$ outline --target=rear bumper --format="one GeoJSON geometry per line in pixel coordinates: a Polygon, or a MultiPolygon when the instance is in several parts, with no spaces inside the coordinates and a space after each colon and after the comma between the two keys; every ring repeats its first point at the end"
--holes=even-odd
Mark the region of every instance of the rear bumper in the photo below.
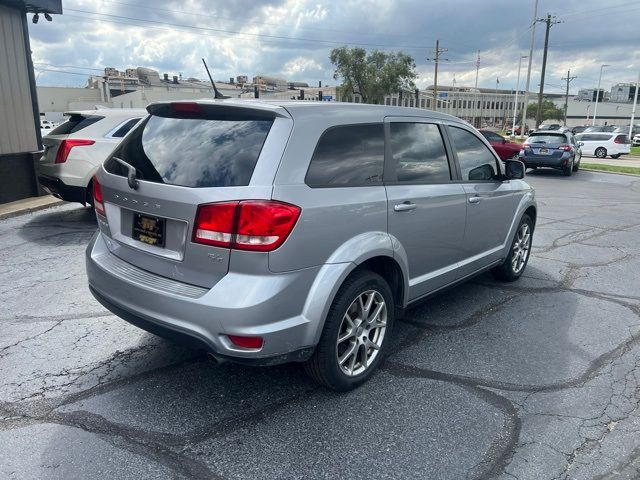
{"type": "MultiPolygon", "coordinates": [[[[211,353],[216,358],[242,363],[269,365],[294,361],[303,361],[309,358],[315,346],[318,331],[323,325],[322,320],[305,315],[305,306],[321,266],[280,274],[268,274],[264,276],[247,275],[230,272],[210,289],[202,289],[140,270],[140,275],[123,275],[120,269],[108,267],[114,262],[104,261],[115,256],[108,250],[101,233],[97,233],[86,250],[86,267],[90,290],[97,300],[109,310],[130,323],[150,332],[211,353]],[[260,336],[265,340],[261,350],[249,350],[234,346],[226,335],[260,336]],[[157,282],[143,282],[144,275],[157,277],[157,282]]],[[[138,267],[127,264],[130,269],[138,267]]]]}
{"type": "Polygon", "coordinates": [[[526,167],[548,167],[552,168],[561,169],[569,164],[571,157],[570,155],[564,155],[561,157],[556,157],[541,155],[528,155],[526,156],[522,156],[518,159],[524,163],[526,167]]]}
{"type": "Polygon", "coordinates": [[[67,185],[60,179],[40,174],[38,176],[38,180],[41,186],[47,191],[56,197],[69,202],[79,202],[85,204],[87,197],[87,192],[85,187],[82,187],[67,185]]]}

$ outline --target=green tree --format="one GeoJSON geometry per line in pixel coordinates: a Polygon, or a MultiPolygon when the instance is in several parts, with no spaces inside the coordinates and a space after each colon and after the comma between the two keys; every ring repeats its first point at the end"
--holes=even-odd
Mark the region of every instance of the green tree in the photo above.
{"type": "MultiPolygon", "coordinates": [[[[543,122],[550,119],[558,120],[562,120],[564,117],[564,113],[563,109],[556,107],[552,101],[546,100],[542,102],[542,112],[541,121],[543,122]]],[[[528,104],[527,114],[527,118],[532,119],[537,119],[538,104],[537,102],[528,104]]],[[[520,122],[522,118],[522,113],[520,113],[520,122]]]]}
{"type": "Polygon", "coordinates": [[[387,53],[376,50],[367,53],[365,49],[357,47],[353,48],[342,47],[331,50],[330,59],[335,67],[334,79],[342,81],[340,90],[342,95],[349,96],[358,93],[362,98],[363,103],[381,103],[385,95],[395,92],[416,89],[413,81],[417,76],[415,69],[416,65],[412,57],[401,52],[393,53],[387,53]]]}

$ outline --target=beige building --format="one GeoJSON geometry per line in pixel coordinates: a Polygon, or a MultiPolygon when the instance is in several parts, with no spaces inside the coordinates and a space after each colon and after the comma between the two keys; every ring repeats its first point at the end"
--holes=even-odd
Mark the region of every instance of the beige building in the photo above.
{"type": "Polygon", "coordinates": [[[42,146],[40,131],[39,109],[37,101],[33,66],[31,57],[27,17],[27,13],[62,14],[61,1],[48,0],[44,1],[30,0],[28,2],[12,0],[0,3],[0,204],[32,196],[38,195],[41,191],[38,185],[35,172],[35,163],[41,154],[42,146]]]}

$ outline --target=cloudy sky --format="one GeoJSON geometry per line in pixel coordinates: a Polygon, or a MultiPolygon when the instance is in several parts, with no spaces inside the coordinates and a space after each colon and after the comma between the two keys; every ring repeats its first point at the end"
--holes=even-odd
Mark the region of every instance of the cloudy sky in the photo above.
{"type": "MultiPolygon", "coordinates": [[[[433,50],[437,38],[446,51],[439,73],[439,84],[452,84],[474,86],[476,51],[480,50],[479,86],[494,88],[498,77],[502,88],[515,88],[518,58],[529,51],[534,0],[451,0],[444,2],[429,0],[142,0],[63,0],[64,14],[49,22],[29,23],[38,85],[83,86],[88,74],[97,73],[107,66],[119,68],[146,66],[168,73],[201,78],[206,76],[200,59],[205,56],[216,80],[241,75],[269,74],[314,84],[335,85],[332,66],[328,58],[331,49],[342,45],[359,46],[387,51],[403,51],[413,56],[417,65],[419,88],[433,84],[433,50]]],[[[563,78],[569,69],[577,78],[571,83],[572,91],[597,84],[601,64],[606,64],[602,82],[605,89],[617,82],[635,82],[640,69],[640,0],[539,0],[538,17],[551,13],[559,23],[551,27],[545,91],[564,92],[563,78]]],[[[531,91],[538,88],[544,38],[544,23],[537,23],[532,71],[531,91]]]]}

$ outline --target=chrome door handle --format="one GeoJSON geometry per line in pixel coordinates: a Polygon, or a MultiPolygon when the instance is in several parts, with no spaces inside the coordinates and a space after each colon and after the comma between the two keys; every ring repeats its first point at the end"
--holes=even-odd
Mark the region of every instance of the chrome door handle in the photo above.
{"type": "Polygon", "coordinates": [[[417,206],[417,205],[408,201],[400,204],[396,204],[394,207],[394,211],[398,212],[409,211],[414,210],[417,206]]]}
{"type": "Polygon", "coordinates": [[[472,196],[474,197],[469,197],[468,201],[470,202],[468,203],[476,204],[480,203],[482,201],[482,197],[478,196],[472,196]]]}

